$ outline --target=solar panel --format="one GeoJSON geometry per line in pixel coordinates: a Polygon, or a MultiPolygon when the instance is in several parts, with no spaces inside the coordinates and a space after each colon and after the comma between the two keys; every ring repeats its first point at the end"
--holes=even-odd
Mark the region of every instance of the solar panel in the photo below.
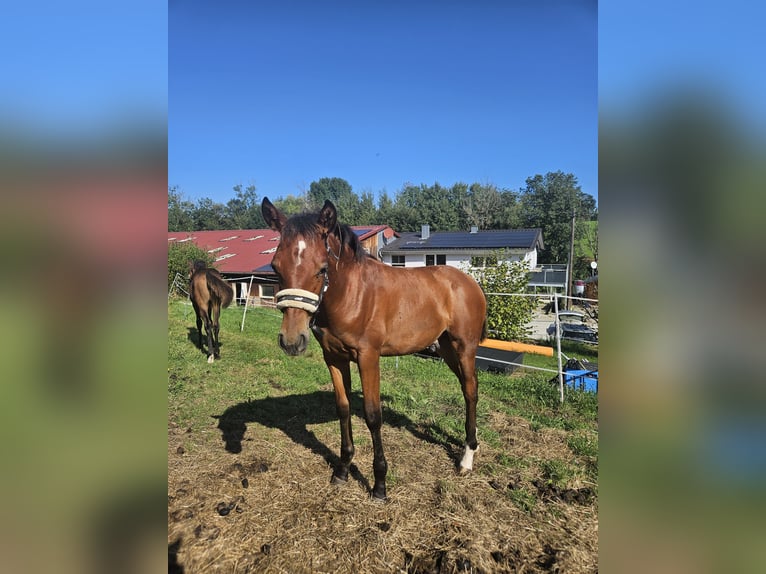
{"type": "Polygon", "coordinates": [[[428,239],[422,240],[419,235],[404,237],[394,246],[399,249],[482,249],[505,248],[527,248],[531,247],[537,235],[538,230],[510,230],[506,231],[472,233],[464,232],[452,232],[432,233],[428,239]]]}

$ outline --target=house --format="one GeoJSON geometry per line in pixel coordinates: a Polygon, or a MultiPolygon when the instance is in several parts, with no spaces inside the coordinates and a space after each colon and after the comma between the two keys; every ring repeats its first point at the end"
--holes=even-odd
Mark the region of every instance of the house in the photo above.
{"type": "Polygon", "coordinates": [[[400,233],[398,238],[380,250],[381,259],[387,264],[397,267],[416,267],[432,265],[447,265],[463,269],[490,266],[497,262],[498,255],[508,262],[521,261],[527,264],[530,270],[537,268],[537,253],[544,247],[541,228],[479,231],[475,226],[468,231],[430,232],[430,225],[423,225],[420,232],[400,233]]]}
{"type": "MultiPolygon", "coordinates": [[[[189,241],[216,257],[214,265],[234,288],[237,302],[242,305],[249,298],[249,304],[273,304],[277,283],[271,264],[273,256],[279,244],[280,234],[270,229],[253,229],[251,230],[227,230],[180,232],[168,232],[168,242],[182,243],[189,241]]],[[[376,256],[381,248],[397,236],[392,228],[386,225],[352,226],[368,254],[376,256]]]]}

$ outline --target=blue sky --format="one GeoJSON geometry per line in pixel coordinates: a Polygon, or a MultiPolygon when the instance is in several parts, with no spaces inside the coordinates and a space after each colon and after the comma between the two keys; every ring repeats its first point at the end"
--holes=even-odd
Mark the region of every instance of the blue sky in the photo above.
{"type": "Polygon", "coordinates": [[[762,132],[766,127],[766,76],[763,72],[766,47],[762,26],[766,20],[766,7],[764,3],[738,0],[722,3],[687,0],[628,2],[605,0],[599,3],[599,102],[623,115],[637,111],[679,89],[692,94],[715,96],[740,115],[741,119],[762,132]]]}
{"type": "Polygon", "coordinates": [[[405,184],[490,183],[517,191],[529,176],[560,170],[576,175],[583,191],[597,197],[597,10],[595,1],[442,1],[208,2],[184,0],[169,4],[169,185],[176,185],[189,200],[205,197],[224,203],[233,196],[232,186],[254,184],[260,196],[277,197],[299,193],[321,177],[344,177],[356,193],[387,191],[392,198],[405,184]]]}
{"type": "Polygon", "coordinates": [[[530,175],[559,169],[576,174],[583,190],[597,196],[597,104],[630,111],[680,82],[719,94],[758,131],[766,128],[766,78],[762,71],[764,5],[740,0],[721,5],[688,0],[631,2],[601,0],[596,11],[595,1],[365,1],[203,2],[192,0],[109,2],[73,0],[67,4],[33,1],[9,4],[0,23],[0,49],[11,56],[0,60],[5,89],[0,91],[0,131],[19,130],[63,142],[117,128],[127,131],[137,121],[169,126],[169,181],[193,199],[206,196],[225,202],[234,185],[255,183],[261,195],[278,196],[297,192],[322,176],[345,177],[357,192],[387,190],[392,196],[405,182],[449,185],[457,181],[481,181],[517,190],[530,175]]]}
{"type": "Polygon", "coordinates": [[[0,72],[3,88],[0,92],[0,128],[21,130],[33,136],[67,141],[135,127],[136,122],[161,125],[166,121],[168,85],[168,13],[164,5],[153,0],[141,0],[104,2],[100,0],[73,0],[66,2],[31,0],[27,2],[4,2],[0,27],[0,72]]]}

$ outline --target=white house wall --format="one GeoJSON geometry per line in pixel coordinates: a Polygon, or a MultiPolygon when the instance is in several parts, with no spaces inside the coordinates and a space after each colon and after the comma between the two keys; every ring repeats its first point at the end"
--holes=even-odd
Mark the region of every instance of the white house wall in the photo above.
{"type": "MultiPolygon", "coordinates": [[[[470,266],[471,257],[492,255],[492,253],[470,253],[450,252],[446,254],[446,265],[464,270],[470,266]]],[[[405,267],[410,268],[426,266],[426,255],[445,255],[434,251],[427,252],[410,252],[395,255],[405,255],[405,267]]],[[[536,249],[528,252],[511,253],[505,261],[511,262],[524,261],[532,270],[537,264],[537,254],[536,249]]],[[[392,266],[392,254],[383,254],[383,262],[392,266]]]]}

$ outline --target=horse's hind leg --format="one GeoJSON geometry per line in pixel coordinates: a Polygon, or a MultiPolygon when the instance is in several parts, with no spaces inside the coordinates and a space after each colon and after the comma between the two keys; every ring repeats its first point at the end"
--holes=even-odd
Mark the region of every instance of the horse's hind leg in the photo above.
{"type": "Polygon", "coordinates": [[[220,305],[214,305],[213,310],[213,320],[212,324],[213,332],[213,340],[214,348],[210,351],[214,356],[216,358],[220,358],[220,351],[219,334],[220,322],[219,324],[221,310],[220,305]]]}
{"type": "Polygon", "coordinates": [[[205,312],[204,315],[205,328],[207,336],[208,363],[213,363],[214,359],[215,349],[213,341],[213,323],[210,317],[209,312],[205,312]]]}
{"type": "Polygon", "coordinates": [[[203,341],[201,311],[199,307],[196,302],[192,301],[193,307],[195,311],[196,319],[196,325],[198,336],[198,346],[201,350],[203,347],[203,341]]]}
{"type": "Polygon", "coordinates": [[[440,347],[439,353],[458,378],[460,382],[466,406],[466,419],[465,423],[466,439],[465,451],[460,463],[460,473],[472,470],[474,456],[478,448],[476,421],[476,413],[478,398],[478,381],[476,375],[475,365],[476,345],[470,345],[454,339],[446,333],[439,338],[440,347]]]}

